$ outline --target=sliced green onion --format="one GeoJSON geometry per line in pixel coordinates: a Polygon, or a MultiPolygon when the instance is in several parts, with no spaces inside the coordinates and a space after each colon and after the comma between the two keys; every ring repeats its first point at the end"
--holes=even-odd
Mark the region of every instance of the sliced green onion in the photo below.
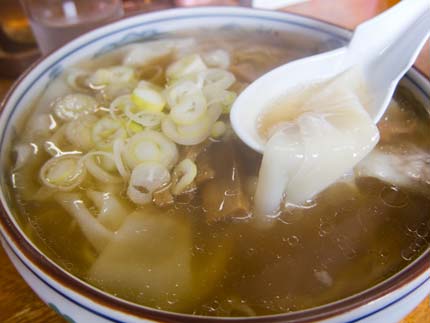
{"type": "Polygon", "coordinates": [[[222,99],[221,103],[223,106],[223,112],[224,114],[229,113],[233,104],[237,97],[237,95],[235,92],[231,91],[225,91],[223,97],[223,101],[222,99]]]}
{"type": "Polygon", "coordinates": [[[61,119],[67,121],[74,120],[82,116],[95,112],[97,108],[98,104],[96,100],[92,97],[88,95],[82,94],[76,93],[78,94],[69,94],[65,96],[61,97],[54,101],[53,105],[54,113],[61,119]]]}
{"type": "Polygon", "coordinates": [[[208,104],[209,105],[215,103],[221,103],[224,105],[228,105],[233,103],[237,96],[235,92],[214,87],[209,86],[204,88],[203,87],[203,92],[207,100],[208,104]]]}
{"type": "Polygon", "coordinates": [[[219,89],[228,89],[235,81],[235,76],[230,72],[222,69],[216,68],[211,68],[201,73],[204,75],[204,87],[211,87],[219,89]]]}
{"type": "Polygon", "coordinates": [[[200,91],[196,91],[193,95],[189,95],[182,100],[179,104],[171,108],[170,116],[174,122],[180,125],[188,125],[194,123],[203,116],[207,109],[206,104],[206,100],[204,96],[200,91]]]}
{"type": "Polygon", "coordinates": [[[93,88],[99,88],[110,84],[119,83],[127,83],[135,81],[135,76],[134,69],[130,67],[126,66],[111,66],[113,67],[103,68],[99,69],[88,78],[88,81],[93,88]]]}
{"type": "Polygon", "coordinates": [[[141,125],[132,120],[128,119],[125,126],[127,134],[130,137],[144,130],[144,127],[141,125]]]}
{"type": "Polygon", "coordinates": [[[161,188],[166,185],[170,182],[170,174],[168,170],[165,166],[160,163],[154,162],[144,162],[135,167],[132,172],[127,190],[127,194],[131,201],[137,204],[149,204],[152,200],[152,196],[154,191],[161,188]]]}
{"type": "Polygon", "coordinates": [[[88,115],[72,121],[66,125],[65,134],[67,140],[73,145],[79,149],[83,151],[87,151],[93,148],[94,142],[92,136],[92,129],[95,124],[98,120],[97,116],[92,115],[88,115]]]}
{"type": "Polygon", "coordinates": [[[214,123],[211,130],[211,137],[217,139],[223,136],[225,133],[227,129],[227,128],[226,124],[222,121],[218,121],[214,123]]]}
{"type": "Polygon", "coordinates": [[[186,125],[177,125],[177,130],[179,135],[183,136],[198,137],[202,135],[203,140],[207,138],[209,136],[211,124],[209,118],[206,113],[205,115],[196,122],[192,124],[186,125]]]}
{"type": "Polygon", "coordinates": [[[228,69],[230,65],[230,61],[231,61],[229,53],[226,51],[221,49],[217,49],[203,54],[203,59],[206,64],[210,67],[212,67],[224,69],[228,69]]]}
{"type": "Polygon", "coordinates": [[[198,128],[191,131],[185,131],[179,126],[169,117],[163,119],[162,124],[162,130],[165,135],[175,142],[182,145],[195,145],[204,141],[209,135],[210,131],[210,126],[207,117],[203,116],[197,124],[198,128]]]}
{"type": "Polygon", "coordinates": [[[89,85],[93,88],[97,88],[101,86],[107,85],[111,83],[111,74],[108,68],[101,68],[101,69],[97,69],[96,72],[91,75],[88,79],[89,85]]]}
{"type": "Polygon", "coordinates": [[[137,84],[136,88],[149,88],[160,93],[163,91],[163,88],[160,86],[149,81],[145,80],[140,80],[137,84]]]}
{"type": "Polygon", "coordinates": [[[96,122],[92,130],[92,138],[96,146],[100,149],[110,149],[114,140],[120,138],[126,138],[126,132],[121,121],[113,119],[109,117],[104,117],[96,122]]]}
{"type": "Polygon", "coordinates": [[[125,66],[112,66],[114,67],[110,67],[111,77],[111,83],[126,83],[131,82],[135,80],[135,73],[133,68],[125,66]]]}
{"type": "Polygon", "coordinates": [[[116,98],[123,95],[127,95],[131,93],[135,87],[136,86],[136,82],[129,82],[125,83],[114,83],[107,85],[104,87],[98,90],[97,94],[106,101],[110,102],[112,101],[116,98]]]}
{"type": "Polygon", "coordinates": [[[166,84],[167,87],[172,87],[178,84],[179,83],[186,82],[190,82],[195,85],[198,89],[202,89],[204,84],[204,80],[205,76],[204,71],[202,72],[187,75],[178,79],[168,80],[166,84]]]}
{"type": "Polygon", "coordinates": [[[95,178],[100,181],[104,183],[122,183],[123,181],[122,177],[113,174],[102,167],[102,160],[106,158],[112,160],[114,163],[115,161],[113,154],[102,151],[95,151],[88,153],[82,157],[83,162],[88,172],[95,178]],[[93,159],[97,158],[97,160],[93,159]]]}
{"type": "Polygon", "coordinates": [[[224,90],[211,87],[209,88],[205,88],[204,91],[206,97],[208,101],[208,106],[213,105],[220,105],[222,109],[222,113],[227,114],[230,112],[232,104],[233,104],[237,97],[236,93],[232,91],[224,90]]]}
{"type": "Polygon", "coordinates": [[[165,116],[166,115],[162,112],[140,111],[136,113],[131,112],[131,107],[127,107],[125,111],[125,115],[131,120],[136,123],[144,127],[147,127],[152,128],[158,126],[161,122],[161,121],[165,116]]]}
{"type": "Polygon", "coordinates": [[[161,112],[154,112],[143,110],[137,106],[132,100],[131,95],[124,95],[117,98],[111,103],[110,108],[110,112],[111,116],[115,119],[121,118],[123,120],[127,121],[127,126],[126,126],[128,133],[134,134],[143,130],[142,126],[145,127],[155,127],[160,124],[161,120],[165,115],[161,112]]]}
{"type": "Polygon", "coordinates": [[[207,68],[200,55],[196,54],[192,54],[184,57],[169,65],[166,71],[166,77],[170,80],[180,79],[181,78],[188,75],[197,73],[206,70],[207,68]]]}
{"type": "Polygon", "coordinates": [[[125,167],[122,156],[125,146],[125,142],[121,139],[117,139],[114,141],[113,148],[113,155],[115,164],[117,169],[120,174],[125,180],[129,178],[130,174],[128,169],[125,167]]]}
{"type": "Polygon", "coordinates": [[[182,145],[194,145],[198,144],[202,142],[210,136],[212,126],[216,121],[219,117],[221,113],[221,108],[218,106],[213,106],[208,109],[206,113],[194,123],[189,125],[179,125],[174,122],[171,117],[166,117],[162,122],[162,130],[165,135],[175,142],[182,145]]]}
{"type": "Polygon", "coordinates": [[[163,134],[157,131],[147,129],[135,135],[129,139],[124,150],[123,157],[129,168],[132,169],[143,162],[149,161],[158,162],[170,169],[176,163],[178,156],[177,148],[174,142],[173,142],[163,134]]]}
{"type": "Polygon", "coordinates": [[[165,106],[166,102],[161,92],[160,92],[149,86],[139,86],[133,90],[131,97],[133,103],[137,106],[147,111],[154,112],[161,112],[165,106]]]}
{"type": "Polygon", "coordinates": [[[85,177],[85,169],[81,161],[81,156],[71,155],[65,155],[58,157],[54,157],[45,162],[40,171],[39,176],[43,184],[48,187],[63,191],[68,191],[72,190],[82,183],[82,182],[85,177]]]}
{"type": "Polygon", "coordinates": [[[109,172],[112,172],[117,170],[116,164],[114,158],[103,156],[99,156],[98,158],[101,168],[109,172]]]}
{"type": "Polygon", "coordinates": [[[131,95],[127,94],[126,95],[122,95],[115,98],[111,103],[109,107],[109,112],[113,119],[118,119],[122,117],[127,109],[131,109],[135,107],[135,105],[131,99],[131,95]]]}
{"type": "Polygon", "coordinates": [[[172,192],[174,195],[178,195],[184,192],[189,185],[193,182],[197,174],[197,166],[192,160],[188,159],[184,159],[175,167],[173,173],[173,177],[177,179],[176,183],[172,186],[172,192]]]}
{"type": "Polygon", "coordinates": [[[182,80],[168,87],[165,91],[165,96],[169,107],[171,108],[181,103],[185,99],[193,96],[197,93],[201,91],[199,87],[194,83],[188,80],[182,80]]]}

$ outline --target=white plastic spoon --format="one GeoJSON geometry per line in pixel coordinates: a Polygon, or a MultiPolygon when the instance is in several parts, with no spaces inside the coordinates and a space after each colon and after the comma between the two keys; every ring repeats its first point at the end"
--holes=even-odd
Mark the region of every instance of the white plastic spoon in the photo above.
{"type": "Polygon", "coordinates": [[[230,116],[233,129],[243,142],[258,152],[264,152],[264,141],[257,132],[257,120],[261,112],[272,100],[281,96],[299,85],[311,84],[318,80],[328,79],[345,71],[354,66],[358,66],[363,72],[372,100],[366,108],[376,124],[384,113],[391,99],[396,86],[401,78],[413,64],[430,33],[430,0],[404,0],[395,6],[376,17],[360,25],[356,29],[348,46],[324,53],[294,61],[272,70],[255,81],[242,92],[233,105],[230,116]]]}

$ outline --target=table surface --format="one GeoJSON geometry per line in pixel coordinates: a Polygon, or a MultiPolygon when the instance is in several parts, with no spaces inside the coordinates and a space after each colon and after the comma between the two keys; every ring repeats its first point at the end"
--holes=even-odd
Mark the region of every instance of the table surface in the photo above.
{"type": "MultiPolygon", "coordinates": [[[[60,323],[65,321],[58,316],[37,297],[18,274],[1,247],[0,249],[0,322],[5,323],[60,323]]],[[[338,24],[345,27],[352,28],[361,22],[379,13],[398,0],[344,0],[340,1],[326,0],[312,0],[306,2],[294,5],[284,9],[286,11],[298,13],[315,17],[338,24]]],[[[430,323],[430,313],[429,298],[427,298],[405,319],[400,323],[430,323]]],[[[416,65],[428,76],[430,75],[430,47],[428,41],[426,46],[417,61],[416,65]]],[[[0,101],[14,80],[9,80],[0,78],[0,101]]]]}

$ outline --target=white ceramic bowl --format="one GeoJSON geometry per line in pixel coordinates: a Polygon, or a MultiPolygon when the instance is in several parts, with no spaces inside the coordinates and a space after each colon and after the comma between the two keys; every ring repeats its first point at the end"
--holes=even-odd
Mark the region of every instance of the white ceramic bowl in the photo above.
{"type": "MultiPolygon", "coordinates": [[[[362,322],[393,323],[398,321],[413,309],[430,292],[430,250],[427,251],[401,272],[372,288],[340,301],[308,310],[287,314],[254,318],[241,318],[229,319],[201,317],[164,312],[133,304],[109,295],[70,275],[42,254],[38,249],[24,234],[17,222],[12,211],[11,194],[8,188],[9,176],[4,169],[0,176],[1,190],[1,200],[4,211],[1,215],[0,224],[2,243],[8,255],[22,276],[38,295],[69,322],[206,322],[292,322],[297,323],[312,322],[349,323],[362,322]]],[[[324,50],[332,49],[345,43],[351,35],[349,31],[323,22],[290,14],[239,8],[197,8],[165,11],[132,17],[96,30],[73,41],[34,65],[15,85],[3,103],[3,111],[0,121],[0,155],[2,165],[9,158],[10,140],[17,122],[32,102],[48,83],[56,77],[64,68],[72,65],[83,59],[99,55],[124,44],[183,29],[195,29],[205,27],[228,29],[242,27],[251,28],[257,33],[270,33],[280,31],[293,31],[311,38],[324,50]]],[[[402,81],[416,96],[419,100],[428,104],[430,95],[430,81],[415,70],[411,70],[402,81]]]]}

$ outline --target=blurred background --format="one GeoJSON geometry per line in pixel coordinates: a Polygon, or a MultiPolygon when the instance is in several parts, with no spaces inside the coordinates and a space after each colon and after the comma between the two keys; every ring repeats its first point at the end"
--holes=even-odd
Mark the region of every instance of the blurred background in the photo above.
{"type": "MultiPolygon", "coordinates": [[[[282,10],[311,16],[343,26],[351,29],[361,22],[370,18],[397,3],[400,0],[341,0],[337,1],[329,0],[90,0],[0,0],[0,77],[8,77],[15,78],[40,56],[45,55],[72,39],[87,31],[124,17],[147,12],[177,7],[220,5],[254,7],[263,9],[282,10]]],[[[422,55],[420,66],[426,72],[430,70],[430,62],[429,55],[422,55]]],[[[425,51],[429,51],[428,43],[425,51]]]]}

